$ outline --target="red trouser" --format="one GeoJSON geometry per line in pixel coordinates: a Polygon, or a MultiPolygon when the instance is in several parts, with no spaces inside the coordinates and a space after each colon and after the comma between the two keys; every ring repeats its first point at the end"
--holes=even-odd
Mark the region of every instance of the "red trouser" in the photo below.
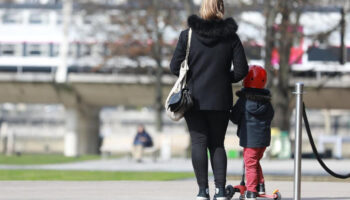
{"type": "Polygon", "coordinates": [[[266,147],[262,148],[244,148],[243,154],[245,166],[246,178],[246,184],[247,190],[253,192],[257,192],[257,187],[258,183],[264,183],[264,179],[262,169],[259,162],[263,156],[266,149],[266,147]]]}

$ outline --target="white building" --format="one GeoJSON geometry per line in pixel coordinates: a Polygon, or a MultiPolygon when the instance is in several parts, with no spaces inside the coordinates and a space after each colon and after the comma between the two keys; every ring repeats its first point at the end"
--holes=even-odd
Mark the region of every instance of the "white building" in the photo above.
{"type": "MultiPolygon", "coordinates": [[[[19,0],[10,6],[0,3],[0,71],[24,71],[29,70],[33,71],[54,72],[60,61],[59,55],[60,45],[63,42],[62,7],[59,1],[51,0],[19,0]]],[[[91,18],[85,18],[78,12],[73,15],[69,36],[69,54],[68,65],[71,70],[87,67],[92,67],[98,64],[106,49],[100,41],[92,40],[80,40],[79,35],[78,28],[89,27],[91,23],[91,18]]],[[[108,4],[116,4],[125,2],[125,0],[108,0],[108,4]]]]}
{"type": "MultiPolygon", "coordinates": [[[[60,45],[63,41],[62,7],[61,0],[17,0],[10,7],[8,4],[0,3],[0,71],[35,71],[50,72],[54,73],[61,60],[59,56],[60,45]]],[[[86,16],[84,11],[75,8],[73,13],[71,25],[69,31],[69,49],[68,66],[70,71],[83,71],[97,66],[103,62],[103,58],[106,54],[108,50],[104,43],[108,37],[103,34],[92,34],[92,29],[96,29],[95,23],[105,24],[103,26],[111,26],[109,23],[109,14],[105,13],[94,16],[86,16]]],[[[264,46],[264,17],[262,13],[256,12],[246,12],[239,14],[236,18],[239,24],[239,28],[238,33],[243,41],[251,41],[252,37],[258,45],[264,46]]],[[[301,23],[303,27],[304,33],[308,35],[326,31],[337,25],[340,19],[340,13],[325,13],[309,12],[303,14],[301,18],[301,23]]],[[[108,70],[115,68],[121,68],[125,66],[133,67],[137,66],[137,62],[125,57],[117,57],[106,64],[108,70]]],[[[328,40],[328,44],[336,47],[340,45],[340,35],[339,30],[331,34],[328,40]]],[[[165,35],[166,41],[172,41],[177,39],[179,30],[169,29],[165,35]]],[[[110,5],[119,5],[128,2],[127,0],[95,0],[110,5]]],[[[140,59],[143,66],[151,66],[155,65],[154,61],[149,58],[145,57],[140,59]]],[[[305,38],[303,46],[305,52],[312,45],[312,41],[305,38]]],[[[304,67],[308,70],[314,66],[307,63],[308,58],[306,53],[303,60],[304,67]]],[[[348,28],[346,36],[347,44],[350,44],[350,28],[348,28]]],[[[263,65],[261,57],[260,60],[253,59],[253,61],[263,65]]],[[[167,60],[162,65],[167,66],[169,61],[167,60]]],[[[350,15],[347,19],[350,26],[350,15]]],[[[201,1],[194,1],[198,4],[201,1]]],[[[321,64],[317,62],[317,67],[321,64]]],[[[119,12],[111,10],[110,12],[119,12]]],[[[296,67],[300,69],[301,65],[296,67]]]]}

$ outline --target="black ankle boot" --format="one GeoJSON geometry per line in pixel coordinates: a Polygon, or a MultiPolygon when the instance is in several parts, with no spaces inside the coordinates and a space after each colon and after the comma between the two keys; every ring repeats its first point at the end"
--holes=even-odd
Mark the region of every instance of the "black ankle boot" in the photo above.
{"type": "Polygon", "coordinates": [[[245,200],[256,200],[257,196],[255,192],[250,191],[246,190],[248,191],[245,191],[245,200]]]}
{"type": "Polygon", "coordinates": [[[198,190],[200,191],[199,192],[197,196],[196,200],[208,200],[210,199],[209,192],[209,188],[202,188],[198,190]]]}
{"type": "Polygon", "coordinates": [[[259,195],[264,195],[265,193],[265,184],[263,183],[259,183],[257,187],[257,191],[259,195]]]}
{"type": "Polygon", "coordinates": [[[214,200],[227,200],[226,193],[226,192],[225,188],[216,188],[215,194],[214,196],[214,200]]]}

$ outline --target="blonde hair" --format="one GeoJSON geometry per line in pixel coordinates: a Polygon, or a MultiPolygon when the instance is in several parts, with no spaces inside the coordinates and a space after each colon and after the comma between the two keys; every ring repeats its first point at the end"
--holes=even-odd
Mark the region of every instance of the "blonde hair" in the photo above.
{"type": "Polygon", "coordinates": [[[224,14],[225,10],[224,5],[224,1],[222,0],[203,0],[201,5],[200,14],[201,18],[206,19],[204,20],[222,19],[224,18],[224,14]]]}

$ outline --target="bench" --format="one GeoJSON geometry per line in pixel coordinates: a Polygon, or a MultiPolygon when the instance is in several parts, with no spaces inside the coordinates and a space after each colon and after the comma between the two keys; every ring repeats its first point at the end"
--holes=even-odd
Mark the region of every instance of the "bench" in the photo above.
{"type": "MultiPolygon", "coordinates": [[[[100,150],[103,156],[118,155],[127,155],[131,160],[132,156],[132,151],[133,145],[134,135],[120,135],[118,135],[114,134],[104,137],[100,150]]],[[[159,156],[159,137],[151,136],[154,144],[153,147],[147,148],[144,149],[144,155],[147,156],[151,156],[154,162],[155,161],[156,161],[159,156]]]]}
{"type": "Polygon", "coordinates": [[[318,148],[319,152],[325,152],[325,144],[328,143],[333,143],[334,145],[335,158],[340,159],[342,159],[343,158],[342,153],[342,147],[343,143],[347,142],[350,143],[350,136],[331,135],[320,135],[318,138],[318,148]]]}

